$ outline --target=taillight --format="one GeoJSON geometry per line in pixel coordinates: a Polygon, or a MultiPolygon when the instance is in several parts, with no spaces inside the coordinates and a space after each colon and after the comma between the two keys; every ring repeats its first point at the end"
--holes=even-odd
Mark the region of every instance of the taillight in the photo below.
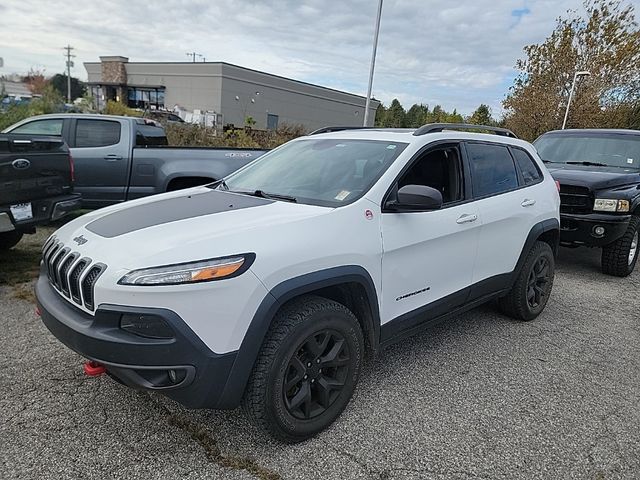
{"type": "Polygon", "coordinates": [[[74,183],[75,181],[75,170],[73,158],[71,154],[69,154],[70,174],[71,178],[71,182],[74,183]]]}
{"type": "Polygon", "coordinates": [[[560,182],[556,180],[555,183],[558,191],[559,193],[561,189],[560,182]]]}

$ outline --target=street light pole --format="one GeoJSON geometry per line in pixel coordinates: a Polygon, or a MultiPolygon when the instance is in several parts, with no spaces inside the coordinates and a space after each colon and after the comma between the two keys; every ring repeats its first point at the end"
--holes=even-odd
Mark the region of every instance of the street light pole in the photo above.
{"type": "Polygon", "coordinates": [[[576,84],[577,78],[581,76],[589,76],[591,72],[585,71],[575,71],[572,84],[568,101],[562,126],[563,131],[566,127],[570,107],[574,93],[576,84]]]}
{"type": "Polygon", "coordinates": [[[372,56],[371,58],[368,88],[365,107],[363,126],[367,126],[369,115],[369,109],[372,91],[375,63],[377,48],[379,33],[383,0],[379,0],[373,44],[372,56]]]}

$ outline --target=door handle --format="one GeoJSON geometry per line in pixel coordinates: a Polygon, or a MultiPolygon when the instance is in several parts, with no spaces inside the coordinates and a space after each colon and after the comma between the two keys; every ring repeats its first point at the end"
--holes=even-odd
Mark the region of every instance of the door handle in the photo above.
{"type": "Polygon", "coordinates": [[[521,204],[522,207],[528,207],[532,206],[536,204],[536,200],[532,199],[525,199],[521,204]]]}
{"type": "Polygon", "coordinates": [[[457,224],[462,224],[474,222],[479,218],[476,214],[463,214],[463,215],[459,217],[456,221],[457,224]]]}
{"type": "Polygon", "coordinates": [[[109,154],[104,157],[104,159],[111,162],[116,161],[122,160],[123,157],[118,155],[113,154],[109,154]]]}

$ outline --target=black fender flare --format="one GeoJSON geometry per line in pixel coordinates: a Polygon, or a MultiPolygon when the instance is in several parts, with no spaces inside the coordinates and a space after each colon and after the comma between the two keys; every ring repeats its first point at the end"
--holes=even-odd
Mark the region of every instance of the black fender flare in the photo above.
{"type": "Polygon", "coordinates": [[[346,265],[313,272],[289,279],[275,286],[265,297],[256,311],[247,330],[216,408],[235,408],[241,401],[246,385],[267,333],[278,310],[288,301],[299,296],[324,288],[346,283],[357,283],[364,287],[371,312],[370,339],[371,345],[378,346],[380,335],[380,319],[377,293],[371,276],[367,270],[357,265],[346,265]]]}
{"type": "Polygon", "coordinates": [[[518,277],[529,253],[538,239],[544,234],[548,232],[556,231],[557,233],[555,244],[551,246],[555,256],[557,257],[560,237],[560,223],[558,219],[552,218],[538,223],[530,230],[515,268],[511,274],[509,285],[513,285],[518,277]]]}

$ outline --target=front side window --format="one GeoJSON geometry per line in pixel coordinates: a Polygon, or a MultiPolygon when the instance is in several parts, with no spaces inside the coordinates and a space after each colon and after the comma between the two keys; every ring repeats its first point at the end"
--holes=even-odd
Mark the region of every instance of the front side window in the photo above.
{"type": "Polygon", "coordinates": [[[96,120],[78,119],[76,126],[75,147],[98,147],[114,145],[120,142],[120,123],[115,121],[103,120],[96,120]]]}
{"type": "Polygon", "coordinates": [[[469,143],[466,147],[469,159],[474,197],[484,197],[494,195],[518,188],[518,178],[514,162],[507,147],[497,145],[474,143],[469,143]]]}
{"type": "Polygon", "coordinates": [[[398,188],[408,185],[421,185],[431,187],[441,192],[444,205],[457,202],[463,200],[463,181],[462,170],[459,152],[457,147],[446,147],[430,151],[420,156],[398,182],[398,188]]]}
{"type": "Polygon", "coordinates": [[[60,136],[62,135],[63,119],[45,119],[41,120],[37,120],[20,125],[11,131],[11,133],[20,134],[43,135],[60,136]]]}
{"type": "Polygon", "coordinates": [[[344,139],[306,139],[291,142],[261,157],[246,167],[226,178],[224,184],[217,187],[241,193],[256,194],[293,197],[297,202],[332,207],[337,207],[351,203],[368,191],[406,147],[406,143],[366,140],[344,139]]]}

